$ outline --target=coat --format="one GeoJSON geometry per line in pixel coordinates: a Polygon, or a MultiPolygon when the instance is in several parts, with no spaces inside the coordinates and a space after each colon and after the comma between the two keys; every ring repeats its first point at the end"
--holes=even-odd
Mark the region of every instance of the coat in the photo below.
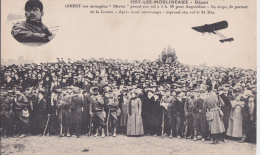
{"type": "Polygon", "coordinates": [[[228,126],[229,120],[229,118],[232,105],[231,104],[230,100],[226,95],[222,94],[220,96],[224,103],[224,106],[221,107],[221,111],[222,110],[224,114],[223,119],[223,121],[226,131],[228,126]]]}
{"type": "Polygon", "coordinates": [[[152,125],[157,126],[162,124],[162,107],[160,105],[160,100],[158,99],[155,101],[154,99],[153,102],[152,101],[150,107],[151,111],[149,117],[149,124],[152,125]]]}
{"type": "MultiPolygon", "coordinates": [[[[220,115],[220,109],[221,108],[217,107],[218,101],[218,96],[214,93],[212,92],[208,94],[208,95],[204,100],[203,107],[204,105],[204,110],[207,111],[213,112],[213,120],[211,121],[209,121],[210,131],[211,129],[211,134],[217,134],[225,132],[225,128],[224,126],[222,117],[220,115]]],[[[223,102],[221,98],[220,97],[220,101],[223,105],[223,102]]]]}
{"type": "Polygon", "coordinates": [[[16,40],[20,42],[48,42],[48,36],[52,36],[51,32],[48,29],[40,20],[40,22],[36,22],[24,21],[23,22],[19,22],[15,24],[14,25],[12,29],[11,33],[16,40]]]}
{"type": "Polygon", "coordinates": [[[175,105],[175,101],[173,97],[174,96],[163,96],[161,100],[161,103],[166,103],[168,106],[167,105],[168,109],[166,111],[166,115],[168,119],[168,123],[171,129],[173,129],[175,124],[176,109],[175,105]]]}
{"type": "Polygon", "coordinates": [[[110,120],[112,116],[115,120],[119,121],[118,120],[117,111],[116,113],[118,106],[118,98],[113,96],[113,97],[106,98],[104,101],[105,107],[107,109],[106,113],[107,111],[107,117],[108,119],[109,109],[110,107],[110,120]]]}
{"type": "Polygon", "coordinates": [[[76,95],[72,97],[71,102],[71,123],[81,123],[82,121],[82,112],[83,100],[82,96],[76,95]]]}
{"type": "Polygon", "coordinates": [[[47,121],[47,107],[46,100],[44,99],[42,99],[38,101],[35,108],[36,118],[37,122],[35,123],[37,123],[39,128],[43,129],[44,128],[47,121]]]}
{"type": "Polygon", "coordinates": [[[176,112],[175,112],[178,117],[184,119],[185,114],[184,109],[184,105],[185,105],[182,99],[182,101],[181,101],[177,99],[174,101],[174,108],[176,112]]]}
{"type": "Polygon", "coordinates": [[[127,118],[128,112],[129,100],[128,98],[123,96],[122,99],[121,101],[120,99],[120,103],[119,106],[121,110],[120,120],[119,124],[120,122],[120,126],[125,127],[127,126],[127,118]]]}
{"type": "Polygon", "coordinates": [[[90,98],[90,108],[89,106],[90,113],[92,113],[96,115],[97,117],[103,121],[105,120],[105,116],[107,116],[103,113],[105,113],[104,108],[104,100],[102,96],[100,95],[92,95],[90,98]]]}
{"type": "Polygon", "coordinates": [[[71,115],[70,110],[69,110],[71,106],[71,98],[68,94],[64,93],[66,94],[60,94],[58,97],[56,107],[57,105],[60,110],[59,117],[60,120],[63,114],[66,118],[70,119],[71,115]]]}
{"type": "Polygon", "coordinates": [[[205,120],[200,118],[203,118],[201,117],[205,118],[205,115],[203,107],[203,100],[201,98],[197,98],[194,102],[194,106],[192,110],[193,122],[193,127],[196,127],[198,129],[204,122],[200,120],[205,120]]]}
{"type": "Polygon", "coordinates": [[[143,125],[141,114],[142,110],[142,103],[140,98],[133,98],[131,99],[130,99],[128,112],[129,114],[127,121],[127,134],[128,136],[135,135],[142,135],[144,134],[143,125]]]}
{"type": "Polygon", "coordinates": [[[1,109],[1,120],[2,122],[0,123],[5,123],[3,122],[8,123],[6,122],[10,123],[11,123],[12,119],[13,107],[13,99],[12,101],[11,97],[7,96],[7,97],[3,99],[1,98],[0,97],[1,109]]]}
{"type": "Polygon", "coordinates": [[[231,103],[233,107],[230,114],[229,125],[227,131],[227,135],[233,137],[242,137],[242,126],[243,120],[242,109],[244,105],[244,102],[242,102],[232,101],[231,103]]]}
{"type": "Polygon", "coordinates": [[[90,95],[85,95],[84,98],[83,107],[83,111],[82,115],[84,115],[82,117],[84,122],[89,122],[90,118],[90,114],[89,110],[90,104],[90,95]]]}

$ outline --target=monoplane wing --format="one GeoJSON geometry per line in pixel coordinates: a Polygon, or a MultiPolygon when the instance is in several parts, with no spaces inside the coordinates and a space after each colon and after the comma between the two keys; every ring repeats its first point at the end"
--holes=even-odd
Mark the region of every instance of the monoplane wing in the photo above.
{"type": "Polygon", "coordinates": [[[208,24],[201,26],[193,27],[191,28],[198,32],[204,33],[206,32],[211,33],[215,33],[215,31],[227,28],[228,26],[228,25],[227,21],[223,21],[219,22],[211,24],[208,25],[208,24]]]}

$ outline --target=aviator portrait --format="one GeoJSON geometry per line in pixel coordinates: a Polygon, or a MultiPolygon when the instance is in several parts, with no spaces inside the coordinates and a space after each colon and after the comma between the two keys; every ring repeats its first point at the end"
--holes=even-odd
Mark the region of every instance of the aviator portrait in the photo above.
{"type": "Polygon", "coordinates": [[[23,43],[30,46],[37,46],[42,45],[52,40],[55,36],[49,29],[46,25],[42,23],[42,19],[44,15],[42,2],[39,0],[28,0],[25,4],[25,13],[26,21],[22,21],[18,22],[13,25],[11,33],[12,35],[18,42],[23,43]]]}

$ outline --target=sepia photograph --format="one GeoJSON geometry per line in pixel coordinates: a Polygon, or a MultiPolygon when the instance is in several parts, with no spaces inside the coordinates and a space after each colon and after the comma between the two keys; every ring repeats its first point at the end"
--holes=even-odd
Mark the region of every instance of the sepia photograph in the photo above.
{"type": "MultiPolygon", "coordinates": [[[[42,19],[44,15],[43,8],[43,4],[41,1],[37,0],[31,0],[26,2],[24,8],[25,16],[26,20],[17,22],[13,25],[11,33],[12,35],[17,41],[29,46],[39,46],[49,42],[50,41],[54,38],[58,30],[59,26],[54,26],[50,28],[56,33],[53,33],[52,33],[47,26],[42,23],[42,19]]],[[[8,19],[12,22],[16,20],[22,20],[23,16],[14,14],[10,14],[8,15],[8,19]]]]}
{"type": "Polygon", "coordinates": [[[240,155],[257,154],[257,76],[258,72],[257,63],[257,0],[244,1],[230,0],[221,1],[177,0],[102,0],[98,1],[90,0],[1,0],[1,59],[0,78],[1,96],[0,100],[1,106],[0,112],[1,116],[0,129],[1,139],[0,154],[5,155],[13,154],[17,155],[84,154],[150,154],[199,155],[203,154],[214,155],[228,155],[235,154],[240,155]]]}

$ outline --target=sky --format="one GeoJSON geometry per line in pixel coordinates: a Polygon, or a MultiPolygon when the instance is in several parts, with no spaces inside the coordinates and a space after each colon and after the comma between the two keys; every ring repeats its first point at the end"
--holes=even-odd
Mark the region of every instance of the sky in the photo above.
{"type": "MultiPolygon", "coordinates": [[[[36,47],[25,46],[16,41],[11,35],[12,24],[17,21],[7,21],[7,14],[24,15],[24,5],[27,0],[2,0],[2,15],[1,20],[2,24],[1,33],[2,37],[1,44],[1,53],[2,59],[7,60],[12,58],[17,59],[20,55],[33,60],[37,63],[51,61],[55,61],[57,57],[67,59],[78,60],[92,58],[110,58],[134,60],[155,60],[164,48],[170,46],[175,49],[179,61],[185,64],[196,65],[204,63],[210,66],[217,66],[247,68],[256,69],[256,57],[257,53],[256,46],[256,1],[247,1],[239,0],[235,1],[229,0],[223,1],[209,1],[213,5],[229,5],[232,1],[232,5],[247,5],[250,7],[246,10],[232,10],[234,9],[223,10],[219,9],[215,11],[216,15],[154,15],[148,14],[144,15],[122,14],[89,14],[90,9],[86,9],[64,8],[65,4],[105,4],[109,1],[103,1],[96,2],[89,0],[82,1],[76,0],[53,1],[47,0],[44,1],[44,12],[43,23],[50,27],[59,25],[59,30],[55,38],[50,42],[42,46],[36,47]],[[191,27],[218,22],[225,20],[229,23],[229,28],[218,31],[226,36],[235,38],[233,42],[219,43],[221,38],[213,34],[207,34],[203,35],[191,29],[191,27]]],[[[120,1],[112,0],[110,4],[129,4],[129,1],[120,1]]]]}

